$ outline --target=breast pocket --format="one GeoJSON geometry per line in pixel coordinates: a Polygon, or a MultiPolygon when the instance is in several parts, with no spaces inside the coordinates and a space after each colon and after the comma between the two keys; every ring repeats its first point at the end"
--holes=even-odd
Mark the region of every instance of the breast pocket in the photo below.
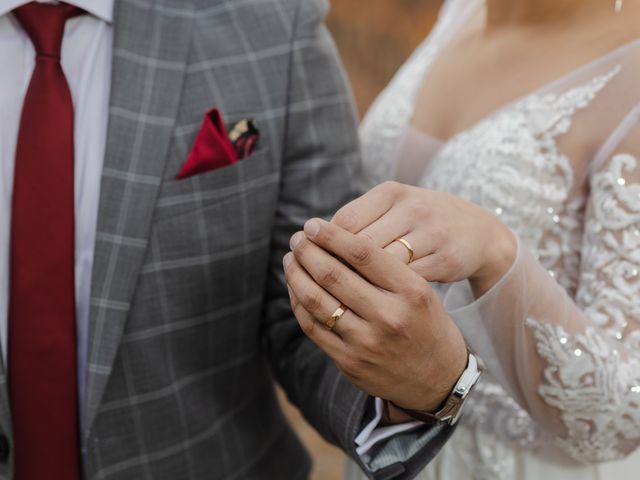
{"type": "Polygon", "coordinates": [[[240,304],[247,300],[247,295],[260,294],[269,256],[269,246],[279,191],[279,169],[272,166],[267,149],[259,151],[231,166],[178,181],[171,180],[162,185],[158,200],[155,219],[151,234],[148,255],[143,268],[139,293],[145,297],[149,305],[155,300],[162,300],[164,310],[174,318],[184,318],[202,313],[202,309],[217,309],[240,304]]]}
{"type": "Polygon", "coordinates": [[[256,188],[277,182],[279,177],[277,171],[270,161],[268,148],[261,148],[250,156],[239,161],[232,165],[180,180],[167,180],[161,185],[156,210],[156,220],[161,220],[173,216],[183,214],[191,210],[205,208],[208,204],[223,202],[256,188]]]}

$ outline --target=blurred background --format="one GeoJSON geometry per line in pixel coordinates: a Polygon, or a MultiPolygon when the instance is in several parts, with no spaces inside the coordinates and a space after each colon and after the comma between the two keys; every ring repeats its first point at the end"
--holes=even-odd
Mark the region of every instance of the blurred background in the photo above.
{"type": "Polygon", "coordinates": [[[336,41],[353,87],[359,110],[362,116],[370,104],[416,47],[428,34],[436,19],[442,0],[330,0],[332,5],[328,25],[336,41]]]}
{"type": "MultiPolygon", "coordinates": [[[[332,8],[328,21],[328,25],[334,36],[351,82],[361,118],[371,103],[414,49],[427,35],[435,21],[442,0],[331,0],[332,8]]],[[[324,442],[302,418],[296,409],[287,403],[281,391],[280,397],[287,415],[301,438],[313,456],[314,468],[311,480],[341,480],[345,456],[336,448],[324,442]]]]}

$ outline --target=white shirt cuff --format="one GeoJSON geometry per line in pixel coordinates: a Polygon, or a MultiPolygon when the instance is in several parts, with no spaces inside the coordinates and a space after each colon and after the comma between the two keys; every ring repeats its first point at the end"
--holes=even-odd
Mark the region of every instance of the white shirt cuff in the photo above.
{"type": "Polygon", "coordinates": [[[356,450],[357,454],[361,456],[370,450],[375,444],[388,439],[396,435],[416,428],[425,425],[419,421],[414,421],[393,425],[378,427],[382,418],[384,405],[382,399],[375,397],[375,415],[371,422],[364,427],[355,440],[357,446],[356,450]]]}

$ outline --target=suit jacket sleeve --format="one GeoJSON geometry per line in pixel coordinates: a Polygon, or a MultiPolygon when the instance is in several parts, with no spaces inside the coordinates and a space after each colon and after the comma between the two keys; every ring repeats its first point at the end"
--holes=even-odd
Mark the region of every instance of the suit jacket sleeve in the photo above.
{"type": "Polygon", "coordinates": [[[323,23],[328,3],[323,0],[298,0],[293,22],[286,125],[282,149],[283,153],[280,196],[272,241],[272,255],[268,279],[264,329],[266,348],[274,375],[292,402],[299,407],[306,418],[328,441],[339,446],[366,469],[376,468],[375,474],[369,471],[371,479],[412,478],[434,455],[450,434],[449,429],[426,432],[417,443],[412,439],[421,436],[403,437],[411,446],[408,455],[400,442],[391,443],[381,448],[381,459],[370,453],[366,468],[355,451],[355,438],[367,422],[366,417],[373,403],[371,398],[351,384],[343,377],[329,358],[304,336],[291,312],[281,259],[289,249],[289,238],[311,217],[328,217],[357,194],[354,180],[360,166],[356,116],[350,92],[332,40],[323,23]]]}

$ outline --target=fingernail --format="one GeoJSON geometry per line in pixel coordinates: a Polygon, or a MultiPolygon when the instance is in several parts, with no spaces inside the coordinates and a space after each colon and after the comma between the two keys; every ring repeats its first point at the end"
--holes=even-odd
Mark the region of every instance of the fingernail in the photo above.
{"type": "Polygon", "coordinates": [[[292,290],[288,284],[287,283],[287,288],[289,296],[290,300],[291,299],[293,294],[292,290]]]}
{"type": "Polygon", "coordinates": [[[283,264],[285,269],[287,269],[291,264],[293,260],[293,254],[290,252],[283,257],[283,264]]]}
{"type": "Polygon", "coordinates": [[[303,238],[304,236],[305,235],[301,232],[297,232],[291,237],[290,242],[290,247],[293,251],[303,238]]]}
{"type": "Polygon", "coordinates": [[[310,220],[308,221],[307,221],[304,227],[304,231],[308,238],[314,238],[319,232],[321,227],[319,222],[316,220],[310,220]]]}

